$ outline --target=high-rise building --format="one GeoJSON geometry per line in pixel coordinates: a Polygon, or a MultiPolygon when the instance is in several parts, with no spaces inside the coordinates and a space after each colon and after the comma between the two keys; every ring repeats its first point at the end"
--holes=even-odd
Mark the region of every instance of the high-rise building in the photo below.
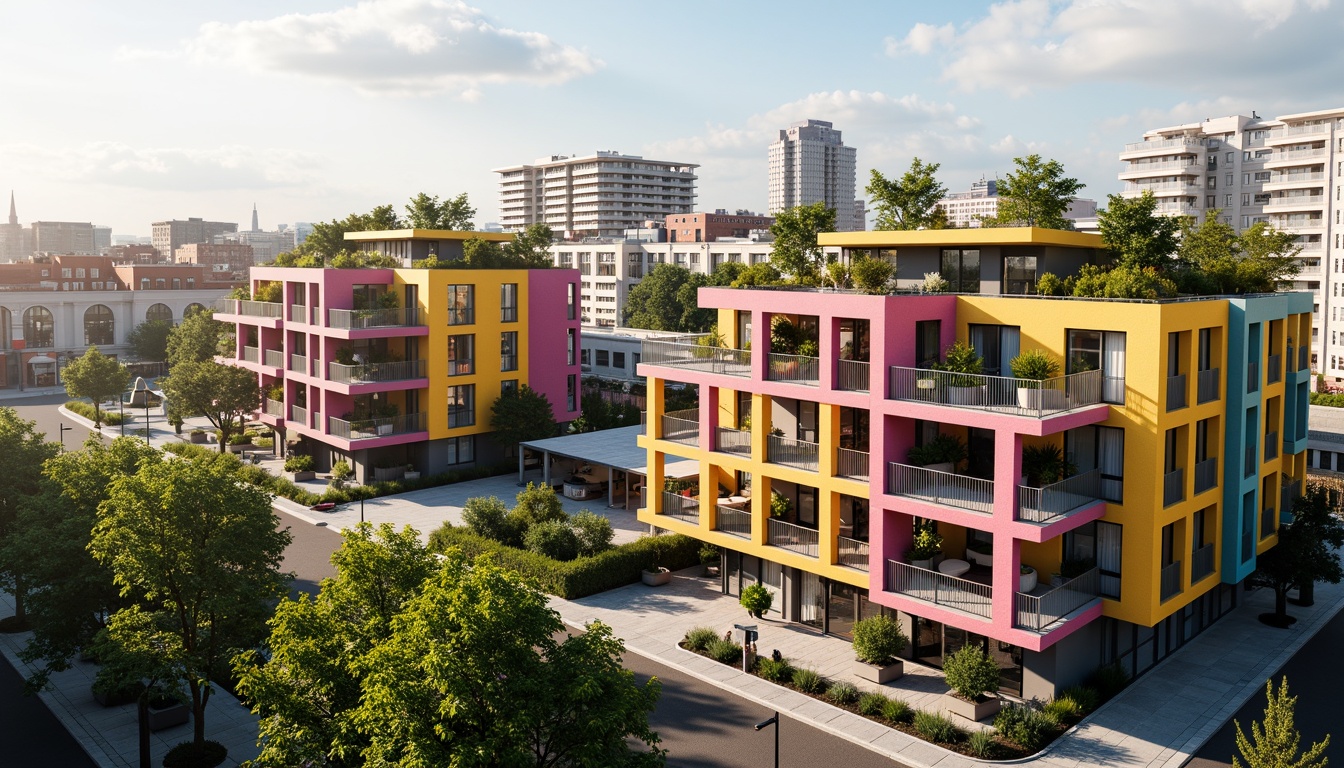
{"type": "MultiPolygon", "coordinates": [[[[947,213],[948,227],[961,228],[976,228],[981,226],[981,218],[997,216],[999,199],[997,189],[997,179],[982,179],[972,183],[968,192],[950,194],[936,203],[947,213]]],[[[1075,198],[1070,203],[1064,214],[1065,218],[1075,222],[1082,219],[1089,219],[1096,216],[1097,205],[1095,200],[1084,198],[1075,198]]]]}
{"type": "Polygon", "coordinates": [[[905,286],[928,272],[955,270],[954,294],[860,295],[823,290],[699,289],[699,305],[716,310],[722,344],[706,347],[690,339],[644,341],[638,371],[647,381],[647,429],[637,440],[647,451],[646,499],[639,521],[716,545],[723,553],[720,588],[732,596],[756,582],[775,594],[770,617],[849,637],[856,620],[879,613],[895,617],[912,641],[903,656],[934,667],[963,645],[983,647],[1000,666],[999,690],[1017,697],[1048,699],[1105,664],[1118,664],[1131,676],[1143,673],[1235,607],[1260,556],[1270,549],[1306,478],[1309,372],[1299,340],[1309,337],[1312,299],[1306,292],[1139,301],[1043,298],[1020,290],[1040,270],[1069,275],[1100,259],[1101,238],[1093,234],[1025,228],[822,234],[821,244],[853,251],[899,251],[897,279],[905,286]],[[1012,378],[1011,363],[1025,352],[1044,352],[1063,370],[1045,380],[1012,378]],[[665,412],[665,392],[684,384],[697,388],[697,408],[665,412]],[[947,353],[956,341],[970,346],[984,365],[956,365],[947,353]],[[774,332],[783,319],[793,324],[796,348],[774,332]]]}
{"type": "Polygon", "coordinates": [[[790,208],[822,202],[836,211],[837,231],[866,230],[862,201],[855,201],[856,149],[843,143],[841,134],[829,121],[805,120],[779,131],[778,138],[768,149],[769,176],[768,213],[773,215],[790,208]]]}
{"type": "Polygon", "coordinates": [[[33,252],[51,254],[76,254],[95,255],[99,252],[95,245],[94,225],[87,222],[70,222],[38,221],[31,224],[33,247],[33,252]]]}
{"type": "Polygon", "coordinates": [[[112,228],[108,226],[95,225],[93,229],[94,247],[96,253],[103,253],[112,246],[112,228]]]}
{"type": "Polygon", "coordinates": [[[260,232],[258,211],[255,202],[252,213],[251,224],[251,232],[260,232]]]}
{"type": "Polygon", "coordinates": [[[211,243],[216,236],[237,233],[238,227],[236,223],[215,222],[205,221],[200,218],[190,218],[186,220],[171,220],[152,223],[152,243],[166,260],[171,261],[178,248],[189,243],[211,243]]]}
{"type": "Polygon", "coordinates": [[[0,262],[10,262],[26,259],[32,254],[31,231],[21,225],[18,218],[14,194],[11,190],[11,195],[8,218],[6,223],[0,225],[0,262]]]}
{"type": "Polygon", "coordinates": [[[1119,158],[1125,163],[1118,176],[1124,183],[1123,195],[1134,197],[1150,190],[1159,200],[1158,212],[1171,216],[1191,216],[1200,222],[1214,214],[1239,232],[1262,220],[1296,236],[1302,267],[1293,284],[1294,290],[1308,290],[1316,295],[1310,344],[1312,369],[1336,378],[1344,377],[1344,298],[1340,297],[1344,251],[1340,195],[1344,180],[1344,107],[1270,118],[1236,115],[1151,130],[1138,142],[1126,145],[1119,158]]]}
{"type": "Polygon", "coordinates": [[[639,228],[646,221],[661,221],[668,215],[692,212],[695,204],[695,164],[653,160],[612,151],[599,151],[591,155],[573,156],[554,155],[528,164],[495,169],[500,176],[500,224],[505,231],[516,232],[536,223],[545,223],[559,237],[570,240],[592,237],[616,237],[627,229],[639,228]]]}

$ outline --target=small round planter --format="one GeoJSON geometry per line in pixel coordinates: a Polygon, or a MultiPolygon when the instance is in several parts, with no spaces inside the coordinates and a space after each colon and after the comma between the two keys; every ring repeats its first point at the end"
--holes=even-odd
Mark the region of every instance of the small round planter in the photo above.
{"type": "Polygon", "coordinates": [[[1037,586],[1038,582],[1038,574],[1034,569],[1030,569],[1027,573],[1020,574],[1019,579],[1019,591],[1025,593],[1029,592],[1037,586]]]}
{"type": "Polygon", "coordinates": [[[670,571],[666,568],[659,567],[656,571],[645,570],[641,572],[641,579],[644,584],[650,586],[661,586],[669,583],[672,575],[670,571]]]}

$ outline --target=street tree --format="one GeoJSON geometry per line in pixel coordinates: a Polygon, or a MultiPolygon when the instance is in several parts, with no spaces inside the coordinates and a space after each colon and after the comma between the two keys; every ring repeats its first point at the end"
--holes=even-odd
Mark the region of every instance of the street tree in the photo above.
{"type": "Polygon", "coordinates": [[[706,276],[673,264],[659,264],[642,280],[630,289],[624,310],[625,324],[630,327],[687,333],[704,332],[713,323],[714,313],[713,309],[701,309],[698,305],[698,289],[709,284],[706,276]]]}
{"type": "Polygon", "coordinates": [[[1209,210],[1203,223],[1197,223],[1190,217],[1183,219],[1177,255],[1179,264],[1178,282],[1182,292],[1206,294],[1234,294],[1274,292],[1282,281],[1291,280],[1301,268],[1296,258],[1301,250],[1292,234],[1276,230],[1264,222],[1257,222],[1239,234],[1228,224],[1222,221],[1217,210],[1209,210]]]}
{"type": "Polygon", "coordinates": [[[193,717],[193,742],[199,750],[205,745],[205,712],[211,693],[210,680],[223,679],[235,649],[253,647],[264,637],[269,603],[283,594],[289,579],[278,570],[291,534],[280,529],[268,493],[238,479],[225,462],[215,459],[143,461],[135,473],[113,480],[106,501],[100,506],[89,549],[96,559],[110,568],[121,595],[135,604],[116,613],[110,622],[134,634],[153,628],[155,643],[140,643],[131,636],[112,637],[126,653],[156,653],[174,661],[190,694],[193,717]],[[126,611],[144,612],[149,621],[131,621],[126,611]]]}
{"type": "Polygon", "coordinates": [[[947,188],[936,180],[935,175],[940,167],[939,163],[925,163],[915,156],[909,168],[898,178],[888,179],[876,169],[872,169],[869,183],[866,190],[876,209],[875,230],[901,230],[942,229],[947,227],[947,214],[938,203],[947,196],[947,188]]]}
{"type": "Polygon", "coordinates": [[[1108,196],[1106,208],[1097,212],[1100,232],[1107,249],[1120,266],[1143,269],[1149,267],[1168,272],[1176,266],[1172,258],[1176,251],[1181,223],[1178,218],[1156,215],[1157,200],[1151,190],[1145,190],[1139,198],[1128,198],[1113,194],[1108,196]]]}
{"type": "Polygon", "coordinates": [[[1318,581],[1337,584],[1344,578],[1344,572],[1336,549],[1344,545],[1344,526],[1331,502],[1328,489],[1312,483],[1302,495],[1295,500],[1292,511],[1293,521],[1280,527],[1277,545],[1257,558],[1257,569],[1252,576],[1253,583],[1273,589],[1275,596],[1275,612],[1260,615],[1260,621],[1283,629],[1296,621],[1287,614],[1287,595],[1289,591],[1318,581]]]}
{"type": "Polygon", "coordinates": [[[386,522],[376,529],[363,523],[342,532],[343,544],[332,556],[337,576],[323,581],[317,595],[282,599],[271,618],[266,657],[251,651],[240,654],[234,662],[239,688],[259,717],[261,753],[258,761],[264,765],[323,765],[336,767],[364,765],[361,754],[370,743],[356,728],[351,715],[359,707],[367,654],[391,636],[393,623],[407,601],[418,594],[437,566],[434,556],[427,552],[416,531],[408,527],[399,532],[386,522]]]}
{"type": "Polygon", "coordinates": [[[479,766],[664,766],[666,756],[648,722],[661,688],[656,678],[641,685],[620,663],[623,645],[604,624],[592,623],[584,634],[556,639],[565,627],[542,594],[515,573],[504,570],[486,557],[472,562],[452,548],[420,594],[409,601],[393,626],[392,635],[367,654],[363,701],[354,716],[357,727],[371,739],[363,755],[368,765],[473,768],[479,766]]]}
{"type": "Polygon", "coordinates": [[[1015,159],[1016,170],[997,183],[998,207],[996,216],[987,218],[981,222],[986,226],[1008,227],[1015,226],[1031,226],[1049,229],[1071,229],[1071,223],[1063,216],[1077,193],[1086,186],[1075,178],[1065,176],[1064,166],[1056,160],[1043,161],[1040,155],[1033,154],[1015,159]]]}
{"type": "Polygon", "coordinates": [[[477,210],[470,204],[466,193],[440,201],[438,197],[422,192],[411,198],[405,208],[407,216],[406,222],[410,228],[463,231],[470,231],[476,229],[473,220],[477,210]]]}
{"type": "Polygon", "coordinates": [[[818,285],[827,258],[817,240],[818,233],[836,231],[836,211],[826,206],[823,201],[809,205],[799,206],[779,212],[770,228],[774,241],[770,264],[795,285],[818,285]]]}
{"type": "Polygon", "coordinates": [[[254,373],[238,367],[209,360],[183,363],[172,368],[168,377],[158,382],[168,400],[170,414],[179,418],[196,414],[203,414],[220,433],[219,452],[225,453],[230,436],[241,432],[248,417],[259,408],[261,400],[261,391],[254,373]]]}
{"type": "Polygon", "coordinates": [[[219,353],[220,341],[224,331],[224,324],[214,319],[212,310],[187,315],[180,324],[171,329],[166,346],[166,357],[170,371],[178,365],[188,362],[199,362],[211,360],[219,353]]]}
{"type": "Polygon", "coordinates": [[[15,600],[15,616],[0,620],[0,631],[21,631],[27,628],[26,608],[29,585],[24,573],[23,564],[12,547],[8,546],[26,501],[38,496],[42,490],[41,472],[45,461],[58,453],[58,445],[45,441],[45,435],[37,431],[36,422],[22,419],[13,408],[0,407],[0,455],[5,463],[5,471],[0,473],[0,587],[10,592],[15,600]]]}
{"type": "Polygon", "coordinates": [[[95,429],[101,429],[101,403],[128,390],[130,375],[125,365],[112,358],[105,356],[94,346],[90,346],[84,354],[69,361],[62,375],[67,394],[73,398],[88,398],[92,401],[95,412],[95,429]]]}
{"type": "Polygon", "coordinates": [[[498,442],[508,450],[514,448],[521,442],[555,436],[557,428],[552,406],[545,395],[524,384],[516,389],[502,393],[492,406],[490,424],[498,442]]]}
{"type": "Polygon", "coordinates": [[[127,338],[127,342],[136,356],[142,361],[162,362],[167,360],[168,339],[174,327],[171,322],[163,320],[150,320],[141,323],[131,330],[127,338]]]}
{"type": "Polygon", "coordinates": [[[1304,753],[1300,751],[1301,735],[1295,726],[1294,716],[1297,697],[1289,695],[1288,681],[1283,677],[1276,692],[1271,678],[1266,683],[1267,704],[1262,722],[1252,722],[1250,738],[1244,733],[1239,721],[1235,721],[1235,744],[1244,764],[1234,755],[1231,763],[1236,768],[1325,768],[1327,761],[1325,754],[1330,742],[1330,735],[1326,734],[1323,740],[1315,743],[1304,753]]]}

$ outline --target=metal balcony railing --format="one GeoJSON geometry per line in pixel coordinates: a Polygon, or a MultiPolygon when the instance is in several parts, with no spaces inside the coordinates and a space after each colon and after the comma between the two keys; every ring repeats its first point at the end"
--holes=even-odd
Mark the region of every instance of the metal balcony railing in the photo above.
{"type": "Polygon", "coordinates": [[[248,347],[244,346],[242,356],[240,359],[244,361],[259,364],[261,360],[260,351],[259,347],[248,347]]]}
{"type": "Polygon", "coordinates": [[[870,368],[869,362],[842,359],[837,361],[837,372],[836,389],[848,391],[869,392],[870,368]]]}
{"type": "Polygon", "coordinates": [[[869,459],[870,455],[868,452],[842,448],[837,448],[837,461],[836,476],[866,481],[869,479],[869,459]]]}
{"type": "Polygon", "coordinates": [[[1260,382],[1259,365],[1257,361],[1252,360],[1248,362],[1247,369],[1247,375],[1246,392],[1251,393],[1259,390],[1260,382]]]}
{"type": "Polygon", "coordinates": [[[1185,497],[1184,475],[1183,468],[1178,467],[1174,470],[1166,473],[1164,477],[1163,487],[1164,493],[1164,507],[1183,501],[1185,497]]]}
{"type": "Polygon", "coordinates": [[[672,492],[664,491],[662,497],[662,514],[695,525],[699,524],[699,499],[692,497],[685,497],[672,492]]]}
{"type": "Polygon", "coordinates": [[[224,314],[235,314],[245,316],[269,318],[281,318],[283,313],[281,304],[276,303],[245,300],[221,299],[215,303],[215,311],[224,314]]]}
{"type": "Polygon", "coordinates": [[[684,368],[718,374],[742,377],[751,377],[751,351],[704,346],[692,343],[649,340],[643,340],[641,362],[648,365],[684,368]]]}
{"type": "Polygon", "coordinates": [[[1201,404],[1215,400],[1219,398],[1220,376],[1220,369],[1214,368],[1199,371],[1197,375],[1197,403],[1201,404]]]}
{"type": "Polygon", "coordinates": [[[423,378],[427,377],[425,361],[421,360],[395,362],[352,364],[328,363],[328,377],[332,382],[349,384],[398,381],[423,378]]]}
{"type": "Polygon", "coordinates": [[[330,328],[346,330],[361,330],[373,328],[418,326],[418,308],[394,308],[392,309],[328,309],[328,324],[330,328]]]}
{"type": "Polygon", "coordinates": [[[1018,520],[1037,523],[1048,523],[1101,499],[1101,483],[1100,470],[1094,469],[1039,488],[1023,486],[1018,486],[1018,520]]]}
{"type": "Polygon", "coordinates": [[[1276,529],[1275,510],[1272,506],[1263,509],[1260,518],[1260,538],[1266,538],[1274,533],[1276,529]]]}
{"type": "Polygon", "coordinates": [[[1021,628],[1040,633],[1065,617],[1099,598],[1099,572],[1097,568],[1093,568],[1040,595],[1031,595],[1019,592],[1015,594],[1015,625],[1021,628]]]}
{"type": "Polygon", "coordinates": [[[283,417],[284,413],[284,406],[283,402],[266,398],[264,404],[264,413],[271,416],[279,417],[283,417]]]}
{"type": "Polygon", "coordinates": [[[959,610],[985,618],[992,618],[992,587],[890,559],[887,560],[886,591],[945,607],[959,610]]]}
{"type": "Polygon", "coordinates": [[[782,548],[814,558],[819,556],[819,542],[818,531],[814,529],[772,518],[767,518],[767,525],[768,544],[782,548]]]}
{"type": "Polygon", "coordinates": [[[265,365],[275,368],[284,368],[284,352],[281,350],[275,350],[267,349],[263,351],[263,360],[265,365]]]}
{"type": "Polygon", "coordinates": [[[887,493],[983,513],[992,513],[994,492],[993,481],[891,462],[888,464],[887,493]]]}
{"type": "Polygon", "coordinates": [[[309,362],[306,356],[295,354],[290,355],[290,363],[289,370],[293,372],[304,374],[308,374],[309,370],[309,362]]]}
{"type": "Polygon", "coordinates": [[[1192,585],[1212,573],[1215,565],[1214,554],[1214,545],[1210,543],[1193,551],[1191,561],[1191,579],[1192,585]]]}
{"type": "Polygon", "coordinates": [[[662,439],[693,446],[698,445],[699,430],[698,409],[688,409],[661,416],[661,423],[662,439]]]}
{"type": "Polygon", "coordinates": [[[1186,407],[1187,403],[1186,392],[1186,376],[1182,374],[1167,377],[1167,411],[1171,411],[1186,407]]]}
{"type": "Polygon", "coordinates": [[[814,472],[818,471],[819,455],[819,444],[769,434],[767,442],[767,462],[783,465],[814,472]]]}
{"type": "Polygon", "coordinates": [[[747,431],[734,429],[726,427],[717,427],[716,451],[746,456],[751,456],[751,433],[747,431]]]}
{"type": "Polygon", "coordinates": [[[1217,486],[1217,458],[1209,458],[1204,460],[1196,462],[1194,469],[1194,493],[1198,494],[1217,486]]]}
{"type": "Polygon", "coordinates": [[[819,380],[819,358],[802,356],[771,353],[768,358],[769,369],[767,375],[768,380],[816,386],[819,380]]]}
{"type": "Polygon", "coordinates": [[[751,539],[752,517],[749,512],[730,507],[718,505],[716,509],[718,521],[718,530],[745,539],[751,539]]]}
{"type": "Polygon", "coordinates": [[[1298,348],[1298,370],[1306,371],[1310,369],[1309,356],[1309,347],[1305,345],[1298,348]]]}
{"type": "Polygon", "coordinates": [[[837,536],[837,564],[867,572],[870,568],[869,559],[869,543],[844,536],[837,536]]]}
{"type": "Polygon", "coordinates": [[[1272,354],[1268,356],[1266,375],[1268,384],[1276,383],[1282,380],[1283,372],[1283,365],[1282,356],[1277,354],[1272,354]]]}
{"type": "Polygon", "coordinates": [[[1160,577],[1161,601],[1165,602],[1178,594],[1182,592],[1181,575],[1181,561],[1176,561],[1161,568],[1160,577]]]}
{"type": "Polygon", "coordinates": [[[307,409],[293,404],[290,408],[290,421],[298,423],[306,427],[309,426],[308,413],[307,409]]]}
{"type": "Polygon", "coordinates": [[[1253,531],[1249,530],[1243,530],[1242,534],[1241,549],[1241,563],[1249,562],[1255,553],[1253,531]]]}
{"type": "Polygon", "coordinates": [[[958,374],[933,370],[890,366],[888,399],[931,403],[956,407],[993,411],[1038,418],[1102,402],[1102,373],[1098,369],[1040,381],[997,376],[958,374]]]}
{"type": "Polygon", "coordinates": [[[1266,432],[1264,440],[1264,460],[1267,462],[1279,457],[1279,433],[1276,431],[1273,432],[1266,432]]]}
{"type": "Polygon", "coordinates": [[[351,440],[370,439],[395,435],[426,431],[427,418],[425,413],[414,413],[398,416],[355,420],[347,421],[333,417],[329,417],[329,433],[334,437],[351,440]]]}

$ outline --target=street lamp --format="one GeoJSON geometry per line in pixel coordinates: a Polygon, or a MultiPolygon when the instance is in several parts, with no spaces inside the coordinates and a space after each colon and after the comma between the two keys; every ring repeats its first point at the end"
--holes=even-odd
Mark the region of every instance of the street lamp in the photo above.
{"type": "Polygon", "coordinates": [[[149,446],[150,444],[149,405],[149,397],[147,391],[144,398],[145,408],[145,420],[146,418],[145,435],[146,445],[149,446]]]}
{"type": "Polygon", "coordinates": [[[64,432],[73,430],[73,428],[65,426],[63,422],[58,423],[60,438],[61,451],[64,452],[64,432]]]}
{"type": "Polygon", "coordinates": [[[124,415],[125,393],[121,393],[119,396],[119,412],[121,417],[119,426],[122,438],[125,436],[125,419],[124,415]]]}
{"type": "Polygon", "coordinates": [[[778,711],[775,711],[773,716],[755,725],[754,730],[759,731],[767,727],[774,726],[774,767],[778,768],[779,764],[779,720],[778,711]]]}

